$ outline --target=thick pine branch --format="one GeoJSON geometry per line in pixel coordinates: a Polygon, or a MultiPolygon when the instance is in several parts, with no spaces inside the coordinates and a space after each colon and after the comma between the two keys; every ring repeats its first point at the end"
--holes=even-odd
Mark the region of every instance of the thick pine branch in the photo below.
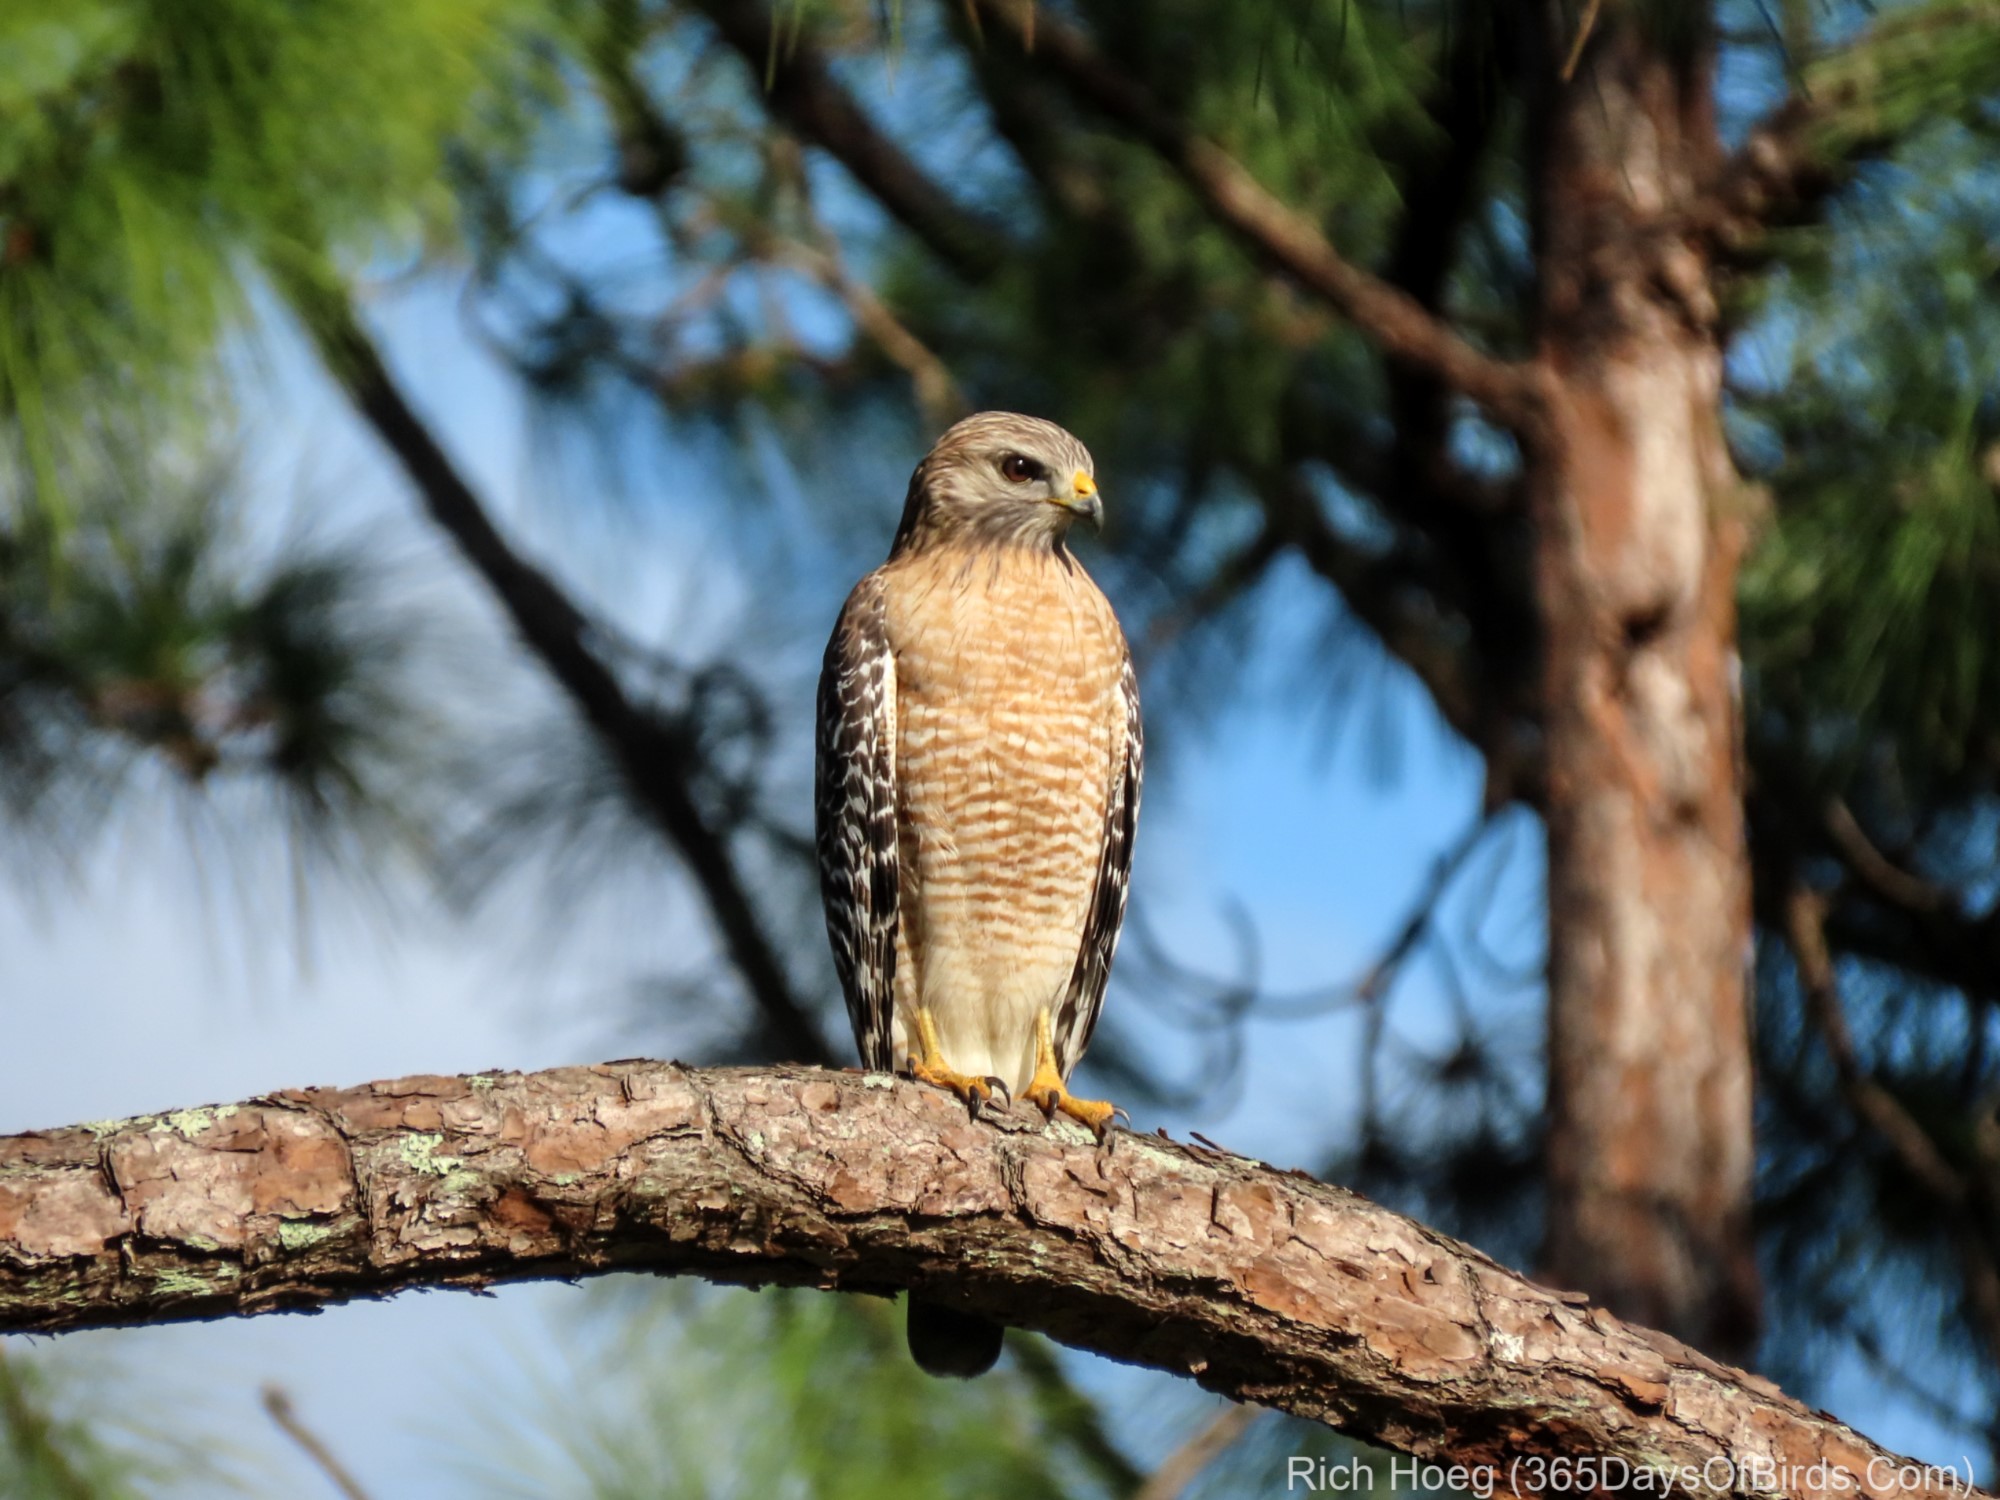
{"type": "Polygon", "coordinates": [[[1025,1110],[973,1122],[949,1095],[885,1077],[804,1069],[695,1071],[672,1063],[626,1062],[529,1074],[407,1078],[344,1090],[288,1091],[235,1104],[0,1139],[0,1330],[41,1331],[304,1308],[424,1286],[465,1287],[627,1270],[883,1293],[906,1287],[1119,1359],[1190,1374],[1208,1388],[1306,1416],[1419,1456],[1498,1467],[1524,1494],[1536,1488],[1534,1460],[1562,1456],[1701,1475],[1683,1488],[1789,1497],[1827,1492],[1912,1500],[1925,1486],[1900,1484],[1901,1459],[1763,1382],[1512,1273],[1467,1247],[1339,1189],[1225,1153],[1120,1133],[1109,1150],[1025,1110]]]}
{"type": "Polygon", "coordinates": [[[1184,179],[1206,209],[1259,255],[1351,321],[1392,358],[1428,373],[1481,406],[1501,422],[1520,429],[1532,426],[1539,415],[1541,387],[1535,367],[1498,360],[1475,347],[1406,292],[1344,258],[1309,219],[1268,191],[1229,153],[1186,128],[1137,81],[1100,53],[1084,34],[1028,0],[974,0],[978,12],[1002,24],[1086,106],[1137,136],[1184,179]]]}

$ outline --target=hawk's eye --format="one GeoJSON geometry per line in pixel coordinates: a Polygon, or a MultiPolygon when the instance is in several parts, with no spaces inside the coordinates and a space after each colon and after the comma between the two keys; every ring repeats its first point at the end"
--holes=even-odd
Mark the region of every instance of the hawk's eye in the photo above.
{"type": "Polygon", "coordinates": [[[999,467],[1004,477],[1012,483],[1026,483],[1043,476],[1043,467],[1032,459],[1020,454],[1007,454],[1001,459],[999,467]]]}

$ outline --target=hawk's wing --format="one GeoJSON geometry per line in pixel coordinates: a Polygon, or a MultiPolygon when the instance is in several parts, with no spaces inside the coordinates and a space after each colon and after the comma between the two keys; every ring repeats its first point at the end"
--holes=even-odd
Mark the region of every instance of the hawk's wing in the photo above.
{"type": "Polygon", "coordinates": [[[886,1072],[893,1067],[892,1021],[898,896],[897,799],[895,768],[896,674],[884,627],[880,583],[871,575],[859,584],[844,607],[826,651],[817,699],[815,823],[821,890],[833,953],[863,1066],[886,1072]]]}
{"type": "Polygon", "coordinates": [[[1143,774],[1143,739],[1136,676],[1128,653],[1119,686],[1125,709],[1125,737],[1113,756],[1113,773],[1099,864],[1082,942],[1067,992],[1054,1020],[1053,1035],[1060,1072],[1066,1080],[1087,1046],[1096,1025],[1124,917],[1143,774]]]}

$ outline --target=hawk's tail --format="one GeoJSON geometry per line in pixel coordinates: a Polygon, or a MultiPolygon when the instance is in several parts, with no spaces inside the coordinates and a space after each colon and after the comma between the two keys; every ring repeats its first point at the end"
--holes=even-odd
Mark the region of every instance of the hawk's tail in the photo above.
{"type": "Polygon", "coordinates": [[[907,1304],[907,1342],[915,1363],[932,1376],[969,1378],[984,1374],[994,1366],[1001,1351],[1004,1329],[1000,1324],[937,1302],[927,1301],[912,1293],[907,1304]]]}

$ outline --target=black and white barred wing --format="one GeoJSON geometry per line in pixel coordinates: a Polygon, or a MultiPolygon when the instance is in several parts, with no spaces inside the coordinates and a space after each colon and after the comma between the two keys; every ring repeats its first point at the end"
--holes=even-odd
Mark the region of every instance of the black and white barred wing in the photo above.
{"type": "Polygon", "coordinates": [[[883,628],[883,607],[879,583],[871,576],[859,584],[843,608],[825,655],[817,702],[815,823],[820,882],[832,950],[863,1066],[886,1072],[893,1067],[892,1023],[898,898],[897,801],[894,752],[897,692],[894,661],[883,628]]]}
{"type": "Polygon", "coordinates": [[[1079,952],[1066,996],[1055,1018],[1053,1031],[1059,1069],[1065,1081],[1084,1053],[1097,1023],[1126,910],[1129,879],[1143,779],[1143,736],[1136,676],[1128,654],[1120,684],[1125,710],[1125,737],[1119,753],[1115,753],[1100,861],[1079,952]]]}

